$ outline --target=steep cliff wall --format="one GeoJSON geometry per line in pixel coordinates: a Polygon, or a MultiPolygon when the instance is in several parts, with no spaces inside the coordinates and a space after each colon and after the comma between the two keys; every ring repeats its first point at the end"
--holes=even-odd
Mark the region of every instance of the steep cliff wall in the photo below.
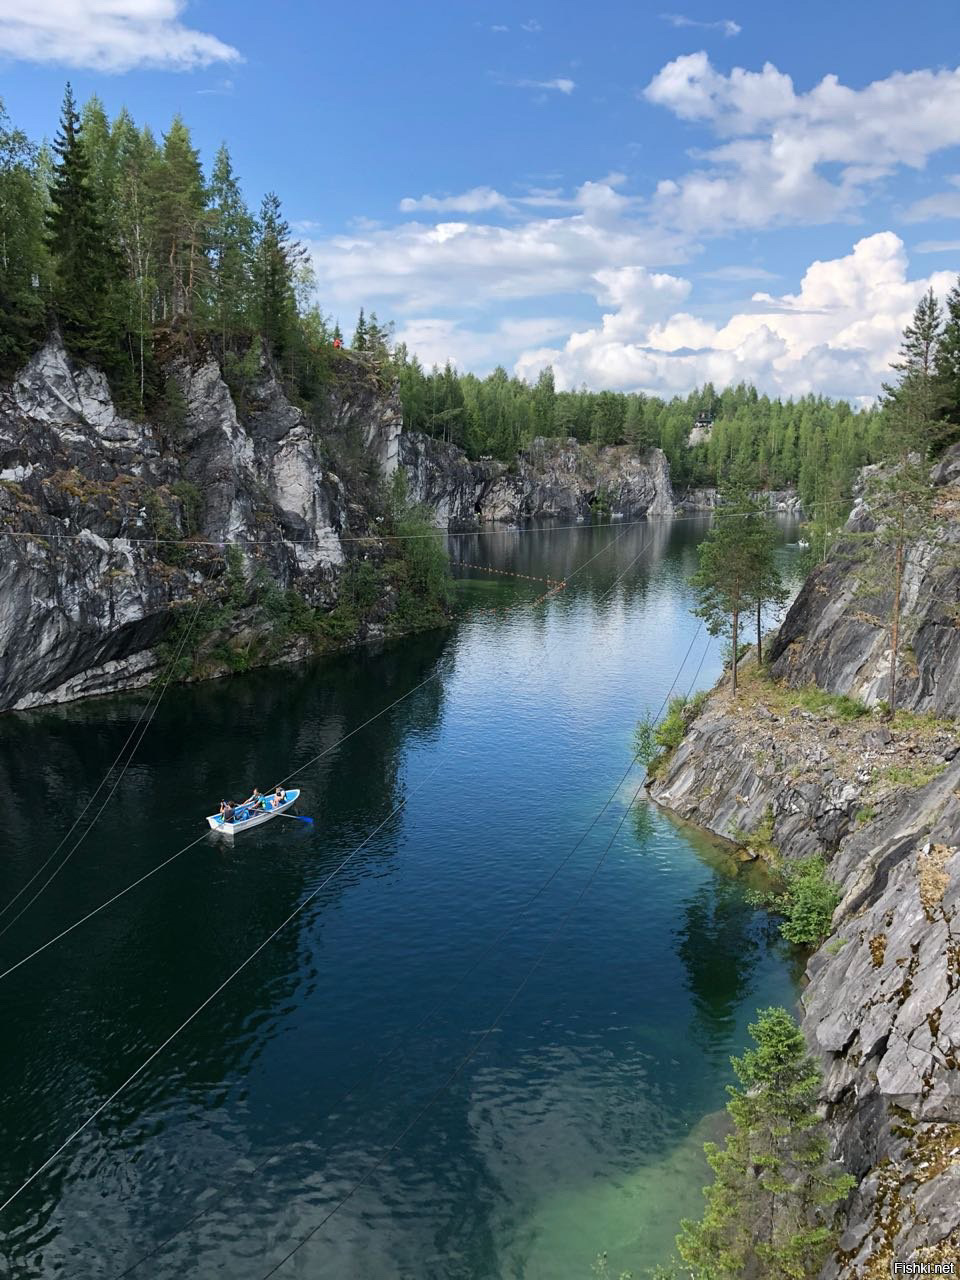
{"type": "MultiPolygon", "coordinates": [[[[882,692],[886,636],[861,621],[856,567],[849,561],[825,566],[811,575],[780,630],[771,674],[746,667],[742,694],[735,702],[721,686],[649,787],[658,803],[765,856],[790,860],[819,852],[842,894],[829,937],[808,962],[802,1029],[824,1063],[824,1104],[837,1155],[860,1183],[847,1205],[839,1253],[824,1267],[823,1280],[889,1276],[892,1262],[950,1260],[960,1253],[960,743],[956,721],[960,658],[957,581],[952,554],[960,505],[954,456],[939,469],[941,516],[947,536],[940,549],[915,547],[910,556],[909,601],[914,617],[916,666],[907,703],[927,713],[901,712],[891,725],[837,695],[858,694],[875,702],[882,692]]],[[[863,509],[854,512],[853,527],[865,527],[863,509]]]]}
{"type": "Polygon", "coordinates": [[[471,461],[460,449],[417,433],[401,436],[399,457],[408,477],[412,495],[431,510],[438,525],[472,525],[480,515],[497,520],[552,517],[570,520],[599,509],[631,519],[647,515],[672,515],[674,509],[668,462],[660,449],[652,449],[638,457],[625,446],[596,447],[580,444],[574,439],[536,439],[510,465],[489,461],[471,461]]]}
{"type": "MultiPolygon", "coordinates": [[[[768,510],[776,514],[802,518],[804,515],[802,503],[795,489],[759,490],[754,496],[764,502],[768,510]]],[[[718,490],[713,487],[706,488],[688,488],[679,494],[675,494],[676,511],[685,513],[710,512],[716,510],[718,499],[718,490]]]]}
{"type": "MultiPolygon", "coordinates": [[[[855,564],[841,549],[836,558],[809,575],[771,650],[774,675],[796,685],[812,680],[831,692],[851,694],[872,704],[885,697],[890,654],[888,630],[869,620],[888,611],[890,598],[865,599],[855,564]]],[[[960,446],[953,447],[933,472],[939,491],[936,511],[945,545],[936,547],[921,542],[911,547],[906,558],[903,592],[903,611],[910,642],[899,679],[898,705],[920,710],[960,716],[960,521],[956,518],[960,500],[960,446]]],[[[871,529],[869,510],[861,500],[855,507],[847,526],[854,535],[871,529]]]]}
{"type": "MultiPolygon", "coordinates": [[[[102,373],[74,363],[56,339],[45,346],[10,385],[0,388],[0,666],[0,711],[138,685],[152,679],[169,656],[165,642],[204,601],[222,599],[229,577],[261,582],[272,600],[292,586],[308,605],[326,609],[335,604],[346,553],[340,535],[364,536],[376,529],[364,486],[349,488],[330,465],[330,457],[353,450],[367,475],[396,469],[401,417],[397,400],[382,393],[362,363],[341,362],[337,380],[309,417],[288,399],[265,360],[237,402],[211,352],[172,350],[164,364],[169,389],[162,420],[135,422],[117,412],[102,373]],[[239,542],[242,549],[229,572],[222,542],[239,542]]],[[[228,644],[241,639],[248,659],[285,656],[264,642],[265,619],[238,606],[218,636],[225,671],[237,654],[228,644]]],[[[281,645],[290,656],[303,649],[286,633],[281,645]]],[[[361,552],[349,552],[376,557],[379,545],[373,537],[361,552]]],[[[217,656],[207,653],[204,672],[216,673],[217,656]]]]}

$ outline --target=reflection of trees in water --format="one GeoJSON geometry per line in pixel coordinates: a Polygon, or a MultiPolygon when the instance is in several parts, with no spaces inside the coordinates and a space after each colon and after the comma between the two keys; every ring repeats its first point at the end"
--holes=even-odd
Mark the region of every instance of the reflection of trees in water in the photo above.
{"type": "Polygon", "coordinates": [[[685,966],[687,983],[697,1012],[692,1028],[705,1051],[725,1047],[735,1023],[735,1012],[745,997],[759,948],[757,912],[746,901],[741,887],[736,880],[716,873],[698,888],[683,908],[682,923],[676,933],[676,952],[685,966]]]}
{"type": "MultiPolygon", "coordinates": [[[[317,822],[312,830],[287,822],[285,834],[200,845],[0,985],[0,1020],[17,1028],[0,1059],[0,1183],[14,1188],[192,1011],[399,802],[401,763],[409,743],[436,735],[443,708],[443,679],[439,676],[296,779],[317,822]]],[[[378,655],[367,653],[299,668],[269,671],[168,692],[131,766],[99,822],[59,877],[0,943],[3,969],[199,834],[203,817],[222,795],[268,786],[425,679],[442,656],[448,636],[433,632],[378,655]]],[[[26,1276],[53,1227],[72,1164],[86,1168],[92,1153],[129,1152],[132,1135],[103,1140],[99,1133],[122,1134],[176,1098],[173,1114],[181,1118],[208,1107],[211,1095],[247,1075],[295,1001],[306,1001],[319,978],[308,958],[331,904],[349,878],[382,873],[403,823],[400,816],[328,887],[105,1114],[103,1120],[6,1212],[7,1274],[26,1276]]],[[[4,859],[2,907],[54,848],[135,725],[144,698],[126,696],[4,717],[0,726],[0,784],[5,788],[5,835],[14,856],[4,859]]],[[[115,1189],[124,1171],[109,1157],[103,1171],[115,1189]]],[[[144,1174],[147,1205],[157,1187],[144,1174]]]]}
{"type": "MultiPolygon", "coordinates": [[[[641,853],[647,848],[654,833],[654,823],[651,804],[642,793],[634,803],[632,815],[633,832],[641,853]]],[[[637,784],[635,780],[631,785],[635,788],[637,784]]]]}

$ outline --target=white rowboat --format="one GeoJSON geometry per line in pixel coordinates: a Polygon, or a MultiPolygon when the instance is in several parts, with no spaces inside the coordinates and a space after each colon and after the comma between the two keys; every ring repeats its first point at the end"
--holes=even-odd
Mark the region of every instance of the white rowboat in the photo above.
{"type": "Polygon", "coordinates": [[[236,807],[234,822],[225,822],[220,815],[207,815],[208,826],[216,833],[231,836],[243,831],[259,826],[282,813],[293,805],[301,794],[300,789],[286,790],[284,802],[278,805],[272,795],[265,797],[265,809],[255,808],[248,804],[241,804],[236,807]]]}

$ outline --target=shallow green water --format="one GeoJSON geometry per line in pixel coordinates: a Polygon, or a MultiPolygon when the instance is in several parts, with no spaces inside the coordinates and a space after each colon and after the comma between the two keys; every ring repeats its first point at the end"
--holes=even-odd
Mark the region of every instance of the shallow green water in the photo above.
{"type": "MultiPolygon", "coordinates": [[[[568,588],[535,607],[542,583],[463,570],[458,625],[375,652],[170,691],[104,816],[36,904],[0,939],[1,970],[198,835],[210,800],[276,781],[422,681],[421,689],[296,778],[314,827],[279,820],[226,846],[207,840],[0,984],[0,1190],[13,1191],[380,822],[384,824],[302,912],[0,1218],[0,1258],[8,1276],[114,1277],[206,1208],[205,1214],[132,1273],[144,1277],[214,1276],[258,1280],[308,1231],[337,1210],[278,1275],[344,1280],[532,1278],[586,1280],[597,1252],[638,1271],[669,1253],[680,1216],[697,1212],[705,1171],[700,1150],[757,1006],[794,1000],[789,959],[764,918],[745,905],[743,880],[725,854],[641,801],[616,833],[639,778],[635,773],[588,832],[625,769],[637,715],[658,708],[689,648],[677,688],[709,685],[719,673],[719,645],[696,633],[685,584],[704,525],[690,521],[452,539],[454,557],[544,579],[575,575],[568,588]],[[444,1084],[526,979],[507,1012],[450,1084],[444,1084]]],[[[0,904],[6,903],[54,847],[126,738],[144,702],[128,696],[0,719],[0,781],[4,796],[0,904]]]]}

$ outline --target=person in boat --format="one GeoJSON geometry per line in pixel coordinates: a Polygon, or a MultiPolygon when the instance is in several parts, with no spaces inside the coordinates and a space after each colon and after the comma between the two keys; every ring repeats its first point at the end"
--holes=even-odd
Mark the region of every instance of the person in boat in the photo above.
{"type": "Polygon", "coordinates": [[[230,801],[224,800],[221,804],[221,814],[222,820],[226,823],[233,823],[236,815],[236,806],[230,801]]]}
{"type": "Polygon", "coordinates": [[[277,806],[284,804],[286,801],[286,792],[283,784],[278,784],[276,787],[274,797],[274,804],[277,806]]]}

